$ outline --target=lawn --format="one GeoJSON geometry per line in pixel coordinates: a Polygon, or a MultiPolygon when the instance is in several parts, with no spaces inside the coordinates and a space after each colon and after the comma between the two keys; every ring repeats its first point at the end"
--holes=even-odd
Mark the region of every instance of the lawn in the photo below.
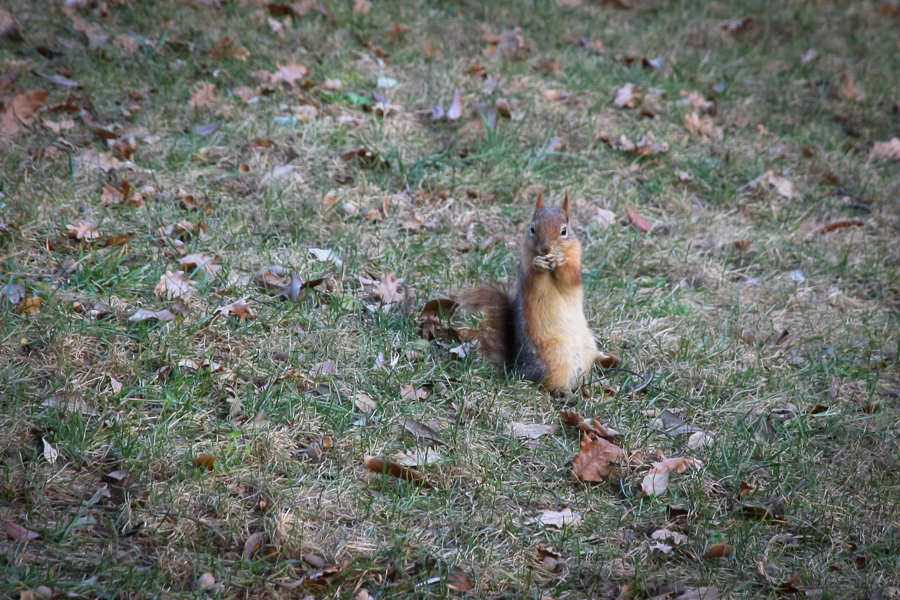
{"type": "Polygon", "coordinates": [[[304,0],[291,4],[254,0],[20,1],[0,7],[0,521],[2,598],[529,598],[536,599],[900,598],[900,13],[896,1],[454,0],[304,0]],[[583,256],[586,315],[602,350],[620,359],[616,368],[598,366],[571,394],[552,394],[496,371],[476,350],[480,317],[435,310],[475,284],[516,278],[519,235],[526,231],[539,190],[554,205],[568,192],[583,256]],[[575,477],[582,441],[601,438],[623,456],[598,483],[575,477]]]}

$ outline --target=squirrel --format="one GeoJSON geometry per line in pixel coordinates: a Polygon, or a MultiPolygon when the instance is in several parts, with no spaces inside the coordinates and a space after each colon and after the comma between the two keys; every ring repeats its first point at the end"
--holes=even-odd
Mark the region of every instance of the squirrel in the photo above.
{"type": "Polygon", "coordinates": [[[581,246],[569,223],[569,199],[567,191],[561,207],[544,207],[542,189],[537,198],[533,217],[520,243],[520,261],[517,287],[493,284],[482,285],[461,295],[460,307],[464,310],[483,310],[486,315],[486,326],[478,336],[480,352],[497,365],[552,391],[572,390],[591,368],[593,362],[601,357],[584,315],[581,273],[581,246]]]}

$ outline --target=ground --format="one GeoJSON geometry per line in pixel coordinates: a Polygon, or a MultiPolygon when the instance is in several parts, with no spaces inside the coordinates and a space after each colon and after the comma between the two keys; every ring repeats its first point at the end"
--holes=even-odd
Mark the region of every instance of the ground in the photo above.
{"type": "Polygon", "coordinates": [[[162,598],[418,598],[468,595],[481,598],[900,598],[900,326],[900,221],[900,12],[895,1],[693,1],[302,1],[289,6],[244,0],[23,2],[0,10],[0,253],[2,260],[0,375],[0,517],[8,533],[0,545],[0,595],[5,597],[162,598]],[[583,245],[585,312],[603,351],[620,357],[619,369],[596,367],[581,390],[555,396],[499,372],[479,356],[470,338],[479,316],[421,314],[428,300],[449,299],[477,283],[507,281],[517,273],[517,236],[526,229],[539,189],[550,204],[571,197],[573,226],[583,245]],[[582,442],[608,443],[562,420],[565,409],[602,422],[624,458],[598,483],[582,481],[572,470],[582,442]],[[652,462],[684,457],[665,484],[646,481],[652,462]],[[369,457],[420,462],[426,449],[434,463],[386,473],[369,457]]]}

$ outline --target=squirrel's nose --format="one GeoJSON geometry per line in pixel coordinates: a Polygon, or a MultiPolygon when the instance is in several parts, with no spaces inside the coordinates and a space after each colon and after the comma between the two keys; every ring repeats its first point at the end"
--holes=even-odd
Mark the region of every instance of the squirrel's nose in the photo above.
{"type": "Polygon", "coordinates": [[[546,255],[550,253],[552,249],[552,244],[546,243],[545,244],[541,244],[539,247],[540,252],[542,255],[546,255]]]}

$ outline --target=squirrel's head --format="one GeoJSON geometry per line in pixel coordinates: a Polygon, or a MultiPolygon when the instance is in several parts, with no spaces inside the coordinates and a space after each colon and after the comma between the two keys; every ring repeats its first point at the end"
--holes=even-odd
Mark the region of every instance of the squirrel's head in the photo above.
{"type": "Polygon", "coordinates": [[[569,199],[567,190],[561,207],[545,207],[543,203],[543,189],[537,197],[534,214],[526,235],[527,245],[533,249],[536,255],[545,255],[550,253],[554,246],[569,240],[576,240],[574,233],[570,231],[569,222],[569,199]]]}

